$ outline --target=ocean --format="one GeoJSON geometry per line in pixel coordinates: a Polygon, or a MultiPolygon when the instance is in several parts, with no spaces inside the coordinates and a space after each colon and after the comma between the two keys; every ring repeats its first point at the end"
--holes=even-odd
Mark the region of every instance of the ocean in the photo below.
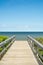
{"type": "Polygon", "coordinates": [[[11,37],[11,36],[15,35],[16,40],[26,40],[28,35],[29,35],[35,38],[38,37],[43,37],[43,32],[0,32],[0,35],[3,35],[11,37]]]}

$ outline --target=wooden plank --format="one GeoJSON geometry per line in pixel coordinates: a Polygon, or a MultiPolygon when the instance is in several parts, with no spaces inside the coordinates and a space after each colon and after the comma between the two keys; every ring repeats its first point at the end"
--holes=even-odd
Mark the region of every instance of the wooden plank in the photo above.
{"type": "Polygon", "coordinates": [[[0,62],[0,65],[38,65],[38,62],[36,60],[36,58],[35,58],[33,53],[30,47],[31,46],[29,46],[27,41],[15,41],[13,44],[4,56],[0,62]]]}

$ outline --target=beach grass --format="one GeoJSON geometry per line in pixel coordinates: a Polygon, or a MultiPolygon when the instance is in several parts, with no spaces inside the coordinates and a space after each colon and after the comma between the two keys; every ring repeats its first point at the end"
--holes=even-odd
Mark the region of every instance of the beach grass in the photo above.
{"type": "Polygon", "coordinates": [[[38,40],[42,45],[43,43],[43,37],[36,38],[37,42],[38,40]]]}
{"type": "MultiPolygon", "coordinates": [[[[4,36],[0,35],[0,43],[6,40],[7,38],[8,40],[8,36],[4,36]]],[[[0,53],[3,49],[3,47],[0,47],[0,53]]],[[[4,47],[5,47],[9,44],[5,44],[4,47]]]]}
{"type": "Polygon", "coordinates": [[[0,53],[3,49],[2,46],[1,48],[0,46],[0,53]]]}
{"type": "Polygon", "coordinates": [[[9,36],[4,36],[0,35],[0,44],[3,40],[4,42],[8,37],[9,36]]]}
{"type": "MultiPolygon", "coordinates": [[[[35,39],[43,45],[43,37],[40,37],[38,38],[35,39]]],[[[39,53],[43,56],[43,50],[40,48],[38,48],[39,53]]]]}

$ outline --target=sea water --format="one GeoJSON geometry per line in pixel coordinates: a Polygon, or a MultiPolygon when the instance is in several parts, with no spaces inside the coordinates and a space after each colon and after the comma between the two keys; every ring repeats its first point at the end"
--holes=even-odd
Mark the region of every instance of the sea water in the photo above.
{"type": "Polygon", "coordinates": [[[39,37],[43,37],[43,32],[0,32],[0,35],[3,35],[11,37],[11,36],[15,35],[16,40],[26,40],[27,36],[29,35],[36,38],[39,37]]]}

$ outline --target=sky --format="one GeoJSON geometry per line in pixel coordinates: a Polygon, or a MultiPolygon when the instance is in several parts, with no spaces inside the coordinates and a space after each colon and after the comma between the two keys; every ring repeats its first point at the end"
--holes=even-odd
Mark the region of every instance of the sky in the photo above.
{"type": "Polygon", "coordinates": [[[29,31],[27,32],[32,31],[43,31],[43,0],[0,0],[0,31],[29,31]]]}

